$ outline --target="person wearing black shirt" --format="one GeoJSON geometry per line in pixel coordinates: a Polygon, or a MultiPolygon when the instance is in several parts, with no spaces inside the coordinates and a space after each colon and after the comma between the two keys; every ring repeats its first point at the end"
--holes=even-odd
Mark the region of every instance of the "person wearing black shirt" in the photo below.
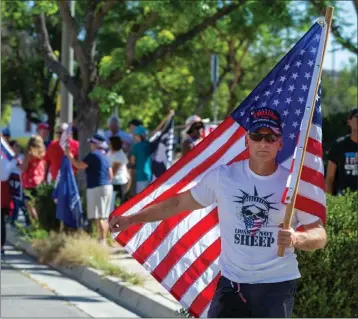
{"type": "Polygon", "coordinates": [[[328,163],[326,181],[326,192],[330,194],[343,194],[345,190],[348,188],[353,191],[358,191],[358,107],[349,113],[348,120],[348,124],[351,129],[351,134],[337,139],[335,143],[329,151],[328,156],[328,163]]]}

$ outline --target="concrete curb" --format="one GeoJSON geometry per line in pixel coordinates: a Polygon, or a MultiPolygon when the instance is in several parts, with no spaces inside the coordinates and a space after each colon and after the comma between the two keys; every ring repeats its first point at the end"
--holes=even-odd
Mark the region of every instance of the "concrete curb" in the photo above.
{"type": "MultiPolygon", "coordinates": [[[[178,313],[181,307],[173,302],[142,287],[132,285],[126,282],[122,281],[118,278],[110,276],[105,276],[102,271],[88,267],[66,267],[48,264],[53,268],[65,275],[77,281],[91,289],[101,294],[107,298],[136,313],[142,317],[153,318],[183,318],[178,313]]],[[[20,238],[17,231],[7,227],[7,241],[17,248],[24,251],[29,255],[37,259],[37,255],[30,243],[20,238]]]]}

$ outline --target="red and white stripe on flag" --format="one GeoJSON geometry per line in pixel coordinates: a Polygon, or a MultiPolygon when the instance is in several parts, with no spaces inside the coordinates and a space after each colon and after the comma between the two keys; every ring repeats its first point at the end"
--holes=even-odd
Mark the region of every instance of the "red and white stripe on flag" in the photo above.
{"type": "MultiPolygon", "coordinates": [[[[116,240],[137,260],[186,308],[195,316],[200,316],[204,314],[213,296],[219,276],[218,258],[221,250],[217,210],[215,205],[193,212],[187,211],[161,222],[149,223],[142,225],[135,225],[124,231],[115,235],[116,240]]],[[[224,164],[228,164],[248,158],[248,153],[245,147],[245,130],[230,117],[223,122],[210,134],[210,138],[206,138],[189,153],[176,163],[157,180],[141,193],[115,210],[111,215],[130,215],[153,203],[160,201],[192,188],[208,171],[224,164]]]]}

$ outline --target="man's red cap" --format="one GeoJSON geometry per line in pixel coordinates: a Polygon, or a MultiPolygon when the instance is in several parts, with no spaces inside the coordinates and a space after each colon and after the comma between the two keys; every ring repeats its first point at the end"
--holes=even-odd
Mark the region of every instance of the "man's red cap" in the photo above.
{"type": "Polygon", "coordinates": [[[45,123],[40,123],[39,125],[38,123],[37,130],[42,129],[50,130],[50,128],[49,124],[45,123]]]}

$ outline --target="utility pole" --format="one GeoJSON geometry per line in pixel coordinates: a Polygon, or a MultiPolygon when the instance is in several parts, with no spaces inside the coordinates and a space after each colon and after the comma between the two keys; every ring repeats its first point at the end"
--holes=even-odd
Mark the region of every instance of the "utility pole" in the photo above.
{"type": "Polygon", "coordinates": [[[216,95],[217,85],[219,77],[219,62],[218,57],[216,54],[212,54],[211,57],[211,80],[213,84],[213,121],[215,125],[217,122],[217,114],[216,95]]]}
{"type": "MultiPolygon", "coordinates": [[[[66,23],[62,22],[61,47],[61,62],[66,69],[68,70],[71,75],[73,75],[73,49],[71,48],[68,29],[66,23]]],[[[70,124],[73,120],[73,97],[67,89],[65,85],[61,82],[61,100],[60,119],[61,123],[65,122],[70,124]]],[[[75,12],[75,0],[66,1],[70,7],[71,16],[74,16],[75,12]]]]}

